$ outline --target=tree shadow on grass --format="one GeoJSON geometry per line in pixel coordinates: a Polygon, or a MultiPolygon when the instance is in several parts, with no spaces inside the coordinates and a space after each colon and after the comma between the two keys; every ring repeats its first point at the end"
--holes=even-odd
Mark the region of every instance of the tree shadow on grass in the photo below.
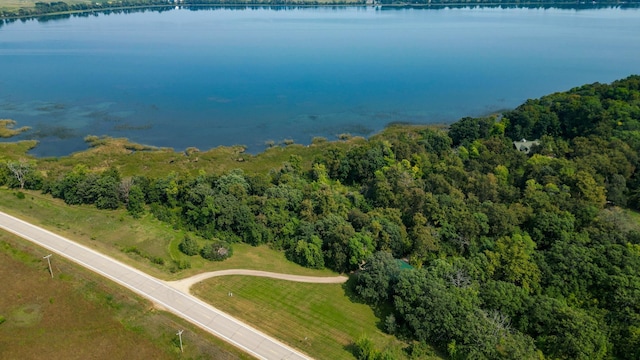
{"type": "Polygon", "coordinates": [[[381,331],[387,333],[385,322],[388,315],[393,314],[393,306],[391,303],[373,304],[369,304],[359,296],[356,288],[357,278],[356,280],[357,274],[350,274],[348,281],[343,284],[342,287],[345,294],[351,302],[355,303],[362,304],[369,306],[373,311],[377,319],[376,323],[376,327],[381,331]]]}
{"type": "Polygon", "coordinates": [[[358,354],[358,349],[355,343],[356,342],[352,342],[348,344],[344,346],[343,345],[343,349],[349,352],[356,358],[358,354]]]}
{"type": "Polygon", "coordinates": [[[348,280],[342,284],[342,288],[345,294],[351,302],[361,304],[367,304],[358,294],[356,289],[356,285],[357,281],[356,278],[357,274],[350,274],[348,280]]]}

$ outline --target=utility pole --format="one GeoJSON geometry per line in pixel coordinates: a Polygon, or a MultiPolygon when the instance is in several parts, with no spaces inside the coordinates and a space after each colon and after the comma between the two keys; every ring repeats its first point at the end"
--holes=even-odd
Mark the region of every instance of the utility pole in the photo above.
{"type": "Polygon", "coordinates": [[[53,255],[51,254],[48,255],[43,257],[44,258],[46,258],[48,262],[48,266],[50,271],[51,276],[53,279],[53,275],[50,259],[50,257],[53,255]]]}
{"type": "Polygon", "coordinates": [[[183,330],[179,330],[177,334],[175,334],[179,336],[179,339],[180,347],[182,354],[183,352],[182,338],[181,336],[183,332],[183,330]]]}

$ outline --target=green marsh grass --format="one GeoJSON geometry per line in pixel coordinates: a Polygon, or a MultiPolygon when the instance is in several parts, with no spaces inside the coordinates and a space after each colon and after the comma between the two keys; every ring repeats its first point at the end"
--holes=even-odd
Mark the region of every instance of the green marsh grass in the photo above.
{"type": "MultiPolygon", "coordinates": [[[[113,167],[119,170],[123,177],[138,175],[153,177],[163,177],[170,173],[196,175],[201,171],[218,174],[235,169],[241,169],[248,174],[267,174],[270,170],[280,168],[284,162],[288,162],[292,155],[300,155],[303,160],[301,164],[304,170],[309,170],[314,159],[320,156],[329,147],[342,147],[346,149],[364,139],[355,137],[347,142],[330,142],[308,145],[295,144],[287,146],[276,146],[269,148],[258,154],[247,154],[243,146],[219,147],[196,152],[192,151],[175,151],[171,149],[150,147],[133,143],[121,138],[106,138],[102,137],[89,149],[66,156],[55,158],[44,158],[38,159],[38,168],[46,173],[66,172],[74,168],[78,163],[82,163],[90,169],[98,171],[113,167]]],[[[8,148],[6,154],[17,153],[11,157],[24,156],[23,148],[8,148]]]]}

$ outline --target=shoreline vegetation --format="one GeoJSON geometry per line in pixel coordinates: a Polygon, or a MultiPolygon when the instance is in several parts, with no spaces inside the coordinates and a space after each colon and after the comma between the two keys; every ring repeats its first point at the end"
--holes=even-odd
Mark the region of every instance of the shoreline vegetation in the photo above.
{"type": "Polygon", "coordinates": [[[392,0],[244,0],[131,0],[96,2],[77,0],[50,2],[14,2],[10,0],[0,1],[0,26],[17,20],[36,19],[43,21],[73,16],[86,16],[90,14],[135,11],[166,11],[174,9],[176,6],[193,11],[223,7],[237,9],[244,7],[283,6],[287,7],[314,6],[380,6],[384,8],[426,8],[433,9],[479,7],[502,7],[515,8],[519,7],[589,9],[615,6],[626,7],[635,7],[640,5],[640,0],[621,1],[617,0],[607,0],[595,2],[580,1],[552,0],[480,0],[474,1],[452,0],[414,0],[410,1],[392,0]]]}
{"type": "Polygon", "coordinates": [[[29,130],[31,128],[26,126],[19,128],[14,128],[17,123],[15,120],[7,119],[0,119],[0,138],[9,138],[20,134],[29,130]]]}

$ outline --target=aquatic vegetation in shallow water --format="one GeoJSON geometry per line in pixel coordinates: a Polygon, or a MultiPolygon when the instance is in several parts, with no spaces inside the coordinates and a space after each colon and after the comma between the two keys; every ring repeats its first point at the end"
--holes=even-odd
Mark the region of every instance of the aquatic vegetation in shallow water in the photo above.
{"type": "Polygon", "coordinates": [[[154,126],[150,123],[146,123],[148,124],[137,125],[125,124],[121,124],[114,126],[114,130],[119,131],[123,131],[144,130],[148,130],[152,128],[154,126]]]}
{"type": "Polygon", "coordinates": [[[15,136],[29,130],[31,128],[26,126],[15,129],[14,126],[18,123],[14,120],[8,119],[0,119],[0,138],[7,138],[15,136]]]}
{"type": "Polygon", "coordinates": [[[40,139],[47,138],[51,137],[59,139],[69,139],[79,137],[78,131],[69,127],[61,125],[52,125],[40,124],[35,127],[30,137],[34,139],[40,139]]]}

